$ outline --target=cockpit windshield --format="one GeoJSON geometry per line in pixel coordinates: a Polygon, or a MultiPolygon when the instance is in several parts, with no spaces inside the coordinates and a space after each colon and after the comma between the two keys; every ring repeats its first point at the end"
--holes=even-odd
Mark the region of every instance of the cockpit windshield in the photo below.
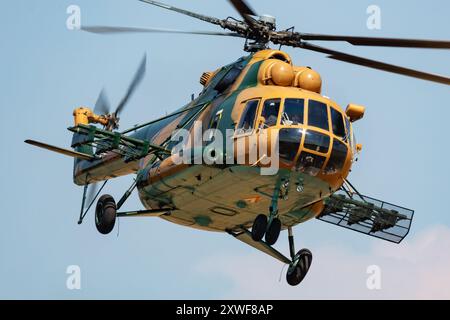
{"type": "Polygon", "coordinates": [[[304,99],[300,99],[288,98],[284,100],[284,108],[283,113],[281,119],[282,124],[285,125],[296,125],[303,124],[304,112],[304,99]]]}
{"type": "Polygon", "coordinates": [[[323,129],[327,131],[329,130],[328,120],[327,105],[321,102],[320,102],[313,100],[309,100],[308,109],[308,125],[323,129]]]}
{"type": "Polygon", "coordinates": [[[262,111],[261,116],[265,119],[264,124],[265,127],[270,127],[276,125],[277,123],[281,100],[281,99],[277,98],[279,99],[270,99],[265,101],[264,104],[262,111]]]}
{"type": "Polygon", "coordinates": [[[353,156],[356,152],[356,144],[351,124],[349,119],[335,103],[326,103],[306,98],[271,98],[256,98],[246,101],[237,127],[240,133],[252,133],[256,127],[258,133],[261,128],[279,127],[279,155],[283,163],[290,165],[295,165],[295,170],[314,176],[320,173],[327,174],[336,174],[343,170],[349,155],[353,156]]]}

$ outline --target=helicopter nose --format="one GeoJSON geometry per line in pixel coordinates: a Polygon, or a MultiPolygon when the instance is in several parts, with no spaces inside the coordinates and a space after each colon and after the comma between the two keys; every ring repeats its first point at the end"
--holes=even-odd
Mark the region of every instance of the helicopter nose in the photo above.
{"type": "Polygon", "coordinates": [[[315,176],[322,171],[326,174],[335,174],[341,170],[347,157],[348,147],[337,138],[333,138],[328,134],[311,129],[293,128],[282,128],[279,132],[279,158],[281,162],[297,171],[315,176]]]}

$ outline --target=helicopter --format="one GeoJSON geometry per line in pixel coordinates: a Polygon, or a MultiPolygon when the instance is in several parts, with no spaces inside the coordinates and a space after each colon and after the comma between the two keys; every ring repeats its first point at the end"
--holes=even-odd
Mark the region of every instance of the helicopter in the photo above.
{"type": "Polygon", "coordinates": [[[199,79],[203,88],[199,95],[175,112],[119,132],[120,115],[144,77],[146,69],[145,55],[124,97],[113,112],[104,91],[101,91],[93,109],[81,106],[73,111],[74,125],[67,129],[73,134],[70,150],[34,140],[25,140],[26,143],[74,158],[73,180],[76,185],[84,187],[78,224],[82,223],[90,208],[95,204],[95,226],[101,234],[110,234],[118,217],[157,217],[182,226],[208,231],[223,232],[288,265],[286,280],[292,286],[300,284],[308,273],[312,262],[312,252],[306,248],[296,251],[292,228],[313,218],[394,243],[400,243],[409,233],[414,214],[413,210],[360,194],[347,178],[362,148],[356,141],[353,123],[363,118],[366,107],[350,103],[345,110],[330,98],[322,94],[322,79],[318,72],[307,66],[296,66],[289,55],[281,49],[282,45],[321,53],[332,59],[450,86],[450,78],[381,62],[318,46],[309,41],[344,41],[356,46],[450,49],[450,41],[344,36],[295,32],[294,28],[278,31],[275,18],[269,15],[258,15],[245,0],[228,0],[242,18],[218,19],[150,0],[138,1],[179,13],[221,27],[227,31],[189,31],[168,29],[107,26],[81,26],[82,31],[104,35],[135,33],[167,33],[234,37],[243,39],[246,55],[227,65],[203,73],[199,79]],[[117,202],[110,194],[100,195],[109,179],[127,175],[135,175],[133,182],[117,202]],[[136,188],[145,210],[119,211],[136,188]],[[274,248],[282,230],[287,230],[289,245],[289,257],[274,248]],[[271,49],[269,44],[280,45],[279,49],[271,49]]]}

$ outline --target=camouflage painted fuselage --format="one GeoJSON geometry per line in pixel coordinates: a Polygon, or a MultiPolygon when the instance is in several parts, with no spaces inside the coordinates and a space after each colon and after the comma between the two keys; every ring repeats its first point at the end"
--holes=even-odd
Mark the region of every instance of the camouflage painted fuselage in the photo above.
{"type": "MultiPolygon", "coordinates": [[[[85,161],[76,161],[74,175],[76,184],[85,184],[89,174],[89,181],[102,180],[130,173],[137,173],[139,196],[146,209],[166,208],[171,212],[160,217],[178,224],[211,231],[227,231],[239,226],[250,227],[257,214],[268,214],[275,188],[281,180],[290,182],[282,187],[282,195],[278,202],[279,217],[284,228],[306,221],[320,214],[323,208],[323,200],[338,189],[349,172],[354,154],[354,144],[351,125],[346,115],[336,103],[317,93],[292,86],[282,86],[264,81],[264,62],[270,59],[280,59],[291,64],[290,57],[282,51],[264,50],[243,58],[214,72],[199,96],[181,109],[196,108],[155,123],[134,132],[132,136],[171,149],[175,143],[170,140],[173,131],[180,128],[192,131],[194,121],[201,121],[203,130],[210,128],[212,124],[225,135],[225,130],[237,128],[247,101],[259,100],[257,115],[261,115],[263,103],[270,99],[280,99],[282,109],[285,99],[296,99],[305,103],[304,121],[297,124],[287,124],[281,120],[281,111],[275,124],[264,130],[274,130],[280,134],[280,169],[276,175],[261,175],[259,164],[249,161],[243,164],[216,165],[196,164],[176,164],[172,155],[160,160],[154,154],[135,162],[126,163],[113,153],[104,155],[102,160],[92,163],[85,161]],[[308,101],[318,102],[327,106],[329,129],[314,126],[308,119],[308,101]],[[335,135],[331,118],[331,108],[340,112],[345,122],[346,137],[335,135]],[[322,138],[310,141],[308,134],[314,132],[322,138]],[[292,134],[297,134],[297,140],[292,140],[292,134]]],[[[239,140],[263,133],[255,126],[255,130],[233,138],[239,140]]]]}

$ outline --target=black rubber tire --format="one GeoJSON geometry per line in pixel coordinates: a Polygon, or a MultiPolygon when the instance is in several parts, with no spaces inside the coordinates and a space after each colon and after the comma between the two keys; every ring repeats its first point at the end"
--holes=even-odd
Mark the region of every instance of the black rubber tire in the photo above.
{"type": "Polygon", "coordinates": [[[254,221],[251,232],[252,238],[255,241],[261,241],[263,238],[267,228],[267,219],[266,215],[262,214],[259,214],[254,221]]]}
{"type": "Polygon", "coordinates": [[[306,249],[302,249],[296,254],[299,255],[299,261],[295,267],[289,266],[286,276],[286,279],[289,285],[295,286],[301,283],[305,277],[308,272],[312,262],[312,254],[310,250],[306,249]]]}
{"type": "Polygon", "coordinates": [[[265,235],[265,242],[270,245],[274,245],[276,242],[280,234],[281,230],[281,222],[278,218],[274,218],[268,228],[265,235]]]}
{"type": "Polygon", "coordinates": [[[95,224],[98,231],[102,234],[109,234],[114,228],[116,217],[116,204],[114,198],[110,195],[107,194],[100,197],[97,203],[95,213],[95,224]]]}

